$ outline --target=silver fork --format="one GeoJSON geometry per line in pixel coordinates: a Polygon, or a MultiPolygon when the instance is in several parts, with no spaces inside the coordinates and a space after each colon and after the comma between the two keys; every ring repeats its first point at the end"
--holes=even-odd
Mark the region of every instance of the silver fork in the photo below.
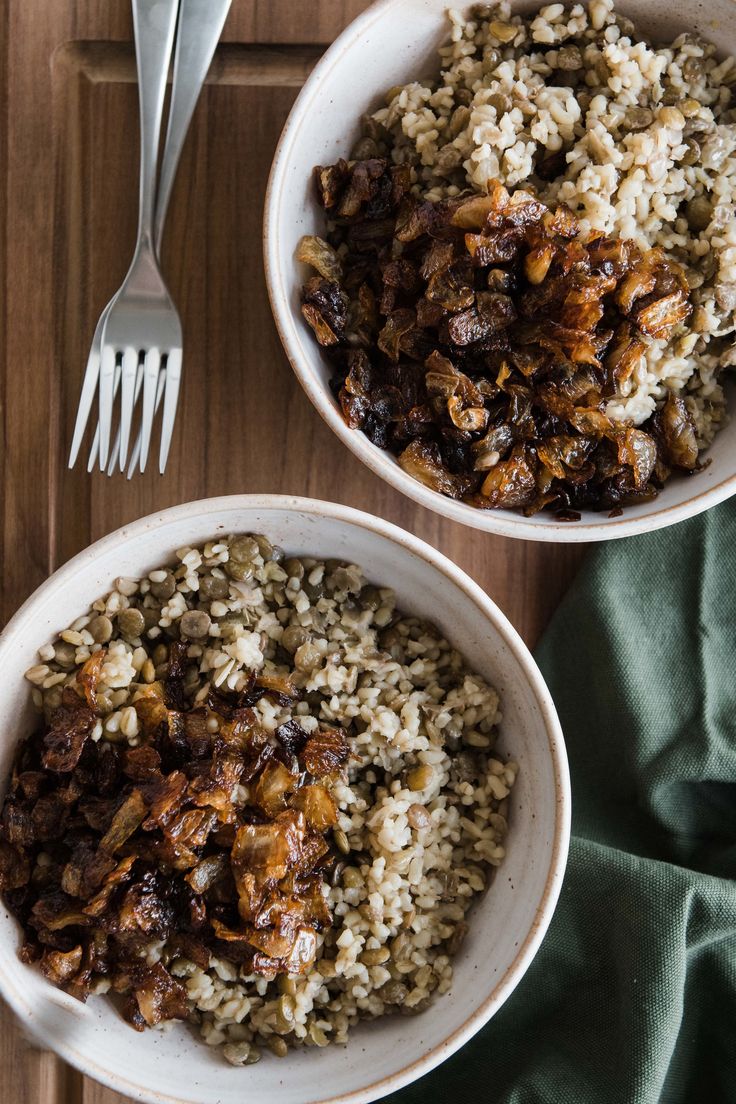
{"type": "MultiPolygon", "coordinates": [[[[156,201],[153,235],[156,255],[160,256],[161,244],[168,205],[181,153],[195,108],[225,21],[233,0],[180,0],[169,116],[156,201]]],[[[153,414],[158,411],[166,387],[171,413],[162,426],[162,450],[168,451],[176,402],[175,393],[179,381],[172,379],[170,388],[166,386],[170,373],[167,366],[158,375],[153,414]]],[[[110,476],[119,464],[122,471],[126,463],[121,448],[122,422],[118,426],[109,458],[107,471],[110,476]]],[[[132,449],[127,478],[132,476],[141,456],[143,440],[143,427],[141,427],[132,449]]],[[[102,335],[109,305],[100,320],[93,342],[93,353],[100,357],[102,335]]],[[[100,433],[98,424],[90,453],[88,471],[92,470],[97,461],[100,433]]],[[[144,375],[138,371],[133,399],[134,408],[139,398],[144,375]]],[[[121,372],[117,366],[113,382],[113,400],[118,394],[121,372]]],[[[159,467],[163,470],[166,457],[165,453],[159,467]]]]}
{"type": "Polygon", "coordinates": [[[157,161],[167,79],[180,0],[132,0],[134,32],[139,86],[141,148],[138,240],[130,268],[109,312],[102,333],[99,387],[99,467],[104,470],[108,456],[113,407],[116,366],[120,357],[120,457],[124,464],[127,455],[137,376],[143,374],[142,440],[140,470],[144,471],[148,454],[159,373],[163,362],[177,390],[181,366],[182,344],[181,322],[160,270],[154,245],[153,230],[157,161]]]}
{"type": "Polygon", "coordinates": [[[75,461],[92,404],[95,390],[99,388],[99,444],[100,466],[103,470],[108,455],[116,361],[115,352],[106,343],[106,333],[113,313],[121,302],[128,325],[125,335],[128,340],[119,376],[125,377],[121,415],[121,447],[127,444],[132,416],[132,402],[139,349],[146,349],[149,338],[173,337],[181,350],[181,326],[159,270],[153,247],[152,237],[156,168],[167,78],[180,0],[132,0],[132,5],[139,91],[140,137],[139,223],[134,257],[124,282],[103,313],[99,359],[90,350],[70,454],[70,467],[75,461]],[[165,319],[162,328],[156,325],[160,317],[165,319]]]}
{"type": "Polygon", "coordinates": [[[178,3],[143,0],[132,0],[140,90],[141,130],[141,169],[139,239],[127,279],[100,316],[89,355],[69,462],[70,468],[76,460],[98,382],[100,393],[100,420],[92,446],[88,471],[94,467],[98,453],[102,470],[108,457],[113,402],[122,384],[120,421],[107,472],[111,475],[118,459],[122,470],[125,466],[133,412],[142,389],[144,397],[141,427],[132,453],[129,479],[138,460],[143,472],[148,455],[154,414],[165,394],[159,466],[164,471],[173,429],[181,370],[181,325],[157,264],[167,207],[182,148],[198,98],[232,0],[181,0],[169,120],[154,218],[153,195],[165,82],[178,3]]]}

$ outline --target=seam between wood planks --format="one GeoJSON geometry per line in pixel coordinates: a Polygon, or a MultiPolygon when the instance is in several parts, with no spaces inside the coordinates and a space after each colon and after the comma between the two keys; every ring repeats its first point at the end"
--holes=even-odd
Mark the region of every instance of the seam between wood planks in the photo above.
{"type": "MultiPolygon", "coordinates": [[[[217,49],[205,84],[252,86],[276,84],[283,87],[300,87],[324,51],[324,47],[305,44],[270,45],[221,43],[217,49]]],[[[93,83],[106,82],[135,83],[137,79],[133,44],[126,42],[98,41],[69,41],[58,46],[54,52],[53,64],[76,70],[93,83]]]]}

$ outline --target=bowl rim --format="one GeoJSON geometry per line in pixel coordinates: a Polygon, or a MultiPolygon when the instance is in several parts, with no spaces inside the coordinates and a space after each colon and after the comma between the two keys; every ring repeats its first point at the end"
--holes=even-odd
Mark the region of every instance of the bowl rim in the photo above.
{"type": "Polygon", "coordinates": [[[324,421],[360,461],[394,488],[433,512],[466,526],[496,535],[540,542],[575,543],[615,539],[651,532],[685,520],[706,510],[736,493],[736,472],[684,501],[655,509],[644,516],[612,518],[602,515],[598,521],[593,510],[584,514],[580,521],[572,523],[542,519],[535,523],[509,510],[481,510],[444,496],[426,487],[403,470],[393,458],[370,442],[363,434],[347,426],[327,388],[316,382],[301,353],[294,312],[290,308],[286,279],[279,266],[279,232],[284,199],[288,194],[288,171],[291,149],[312,105],[335,66],[345,52],[357,46],[372,24],[394,6],[395,0],[375,0],[367,9],[350,22],[324,53],[307,78],[292,106],[277,144],[266,188],[262,233],[265,280],[274,321],[285,353],[304,391],[324,421]]]}
{"type": "MultiPolygon", "coordinates": [[[[63,592],[66,583],[122,541],[129,543],[150,530],[194,516],[201,518],[213,515],[213,521],[226,510],[250,510],[281,509],[339,521],[374,532],[426,562],[463,590],[492,624],[523,673],[540,710],[548,741],[547,752],[551,758],[555,790],[555,820],[550,862],[545,884],[533,921],[508,968],[473,1014],[443,1041],[396,1072],[340,1096],[314,1098],[304,1104],[366,1104],[424,1075],[456,1051],[490,1019],[519,983],[535,955],[549,926],[561,890],[569,847],[571,812],[570,776],[563,735],[551,694],[526,644],[503,612],[468,574],[426,542],[380,517],[340,504],[298,496],[269,494],[245,494],[215,497],[183,503],[143,517],[100,538],[60,567],[31,594],[0,633],[0,664],[20,631],[47,602],[49,591],[63,592]]],[[[43,1043],[77,1069],[121,1093],[157,1104],[180,1104],[180,1097],[146,1090],[144,1086],[111,1073],[39,1022],[35,1009],[0,970],[0,992],[22,1022],[43,1043]]]]}

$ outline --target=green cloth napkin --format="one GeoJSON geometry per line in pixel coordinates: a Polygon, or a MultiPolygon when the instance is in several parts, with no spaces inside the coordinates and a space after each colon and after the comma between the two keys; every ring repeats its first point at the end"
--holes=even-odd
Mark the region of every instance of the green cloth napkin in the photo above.
{"type": "Polygon", "coordinates": [[[660,532],[595,548],[538,647],[537,658],[557,706],[569,753],[573,798],[573,835],[564,888],[546,939],[521,984],[490,1023],[454,1057],[410,1087],[386,1099],[394,1104],[481,1101],[493,1104],[723,1104],[736,1098],[736,499],[700,517],[660,532]]]}

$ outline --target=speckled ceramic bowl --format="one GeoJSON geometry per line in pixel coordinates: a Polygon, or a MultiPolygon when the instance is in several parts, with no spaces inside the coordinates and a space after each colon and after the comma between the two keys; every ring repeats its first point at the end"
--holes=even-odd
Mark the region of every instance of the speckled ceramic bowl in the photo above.
{"type": "Polygon", "coordinates": [[[564,744],[553,704],[532,656],[503,614],[465,573],[426,544],[389,523],[341,505],[279,496],[236,496],[184,504],[128,525],[86,549],[47,580],[15,615],[0,637],[3,688],[0,697],[0,778],[5,784],[17,739],[33,725],[29,688],[22,673],[36,661],[36,650],[108,591],[117,575],[136,577],[166,562],[181,545],[203,542],[215,533],[261,532],[292,553],[341,558],[361,564],[371,580],[391,582],[402,609],[433,620],[500,693],[503,715],[499,746],[519,760],[520,772],[512,793],[507,855],[499,875],[469,915],[470,931],[456,959],[453,988],[419,1016],[390,1016],[356,1028],[348,1045],[291,1051],[285,1059],[267,1055],[255,1066],[235,1069],[185,1025],[138,1034],[126,1025],[106,997],[95,997],[84,1006],[53,987],[37,970],[18,960],[19,928],[0,905],[0,991],[31,1034],[73,1065],[125,1095],[154,1104],[239,1104],[269,1100],[283,1104],[312,1104],[323,1101],[357,1104],[382,1097],[430,1070],[459,1047],[490,1018],[518,984],[539,946],[555,908],[566,860],[570,812],[569,782],[564,744]]]}
{"type": "MultiPolygon", "coordinates": [[[[302,234],[322,233],[323,217],[312,195],[312,169],[317,164],[330,164],[347,153],[358,135],[360,115],[381,106],[386,89],[437,71],[436,50],[448,33],[445,12],[450,0],[379,0],[347,28],[316,66],[294,105],[277,148],[267,192],[264,225],[264,253],[267,282],[274,316],[286,353],[306,393],[329,426],[372,471],[417,502],[453,520],[499,535],[554,542],[575,542],[615,538],[657,529],[690,517],[736,493],[736,419],[720,432],[708,454],[711,464],[694,478],[673,478],[653,502],[628,508],[618,519],[586,510],[580,522],[562,524],[551,514],[541,513],[530,519],[509,510],[481,511],[438,494],[402,471],[395,458],[346,425],[330,391],[326,363],[299,311],[299,293],[303,275],[293,256],[302,234]]],[[[736,0],[620,0],[616,8],[636,21],[641,30],[655,40],[671,41],[682,30],[695,29],[717,44],[723,53],[736,53],[736,0]]],[[[512,5],[517,12],[540,8],[539,0],[518,0],[512,5]]]]}

